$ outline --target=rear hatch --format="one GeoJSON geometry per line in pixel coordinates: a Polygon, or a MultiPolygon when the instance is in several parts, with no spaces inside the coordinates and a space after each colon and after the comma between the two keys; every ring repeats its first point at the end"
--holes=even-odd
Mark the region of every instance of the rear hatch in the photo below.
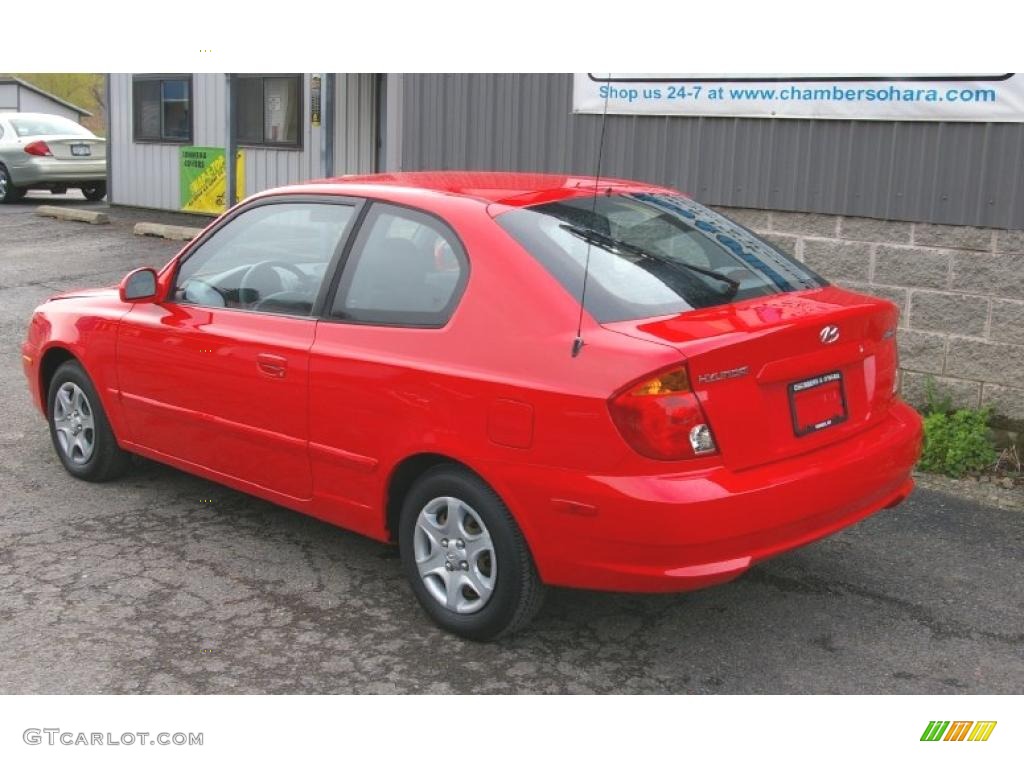
{"type": "Polygon", "coordinates": [[[895,393],[897,362],[896,339],[897,309],[892,303],[829,286],[818,290],[785,293],[681,313],[677,316],[604,323],[605,328],[639,338],[676,347],[686,359],[691,383],[703,407],[725,465],[740,470],[807,452],[853,435],[884,418],[895,393]]]}

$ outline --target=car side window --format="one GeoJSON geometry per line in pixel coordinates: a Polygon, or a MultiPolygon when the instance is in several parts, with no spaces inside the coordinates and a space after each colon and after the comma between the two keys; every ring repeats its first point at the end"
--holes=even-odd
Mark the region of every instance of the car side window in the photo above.
{"type": "Polygon", "coordinates": [[[352,251],[345,265],[331,311],[331,317],[360,323],[423,327],[440,327],[447,323],[461,295],[468,276],[468,263],[459,240],[448,226],[433,216],[411,209],[378,203],[373,205],[361,227],[352,251]]]}
{"type": "Polygon", "coordinates": [[[246,210],[229,221],[193,251],[179,268],[173,293],[173,301],[207,307],[222,307],[262,312],[304,316],[310,315],[331,261],[353,217],[354,205],[337,203],[298,202],[265,204],[246,210]]]}

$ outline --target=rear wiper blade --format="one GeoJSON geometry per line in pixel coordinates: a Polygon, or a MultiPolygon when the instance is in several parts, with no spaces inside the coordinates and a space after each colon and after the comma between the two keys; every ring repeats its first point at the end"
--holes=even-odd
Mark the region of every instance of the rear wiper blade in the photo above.
{"type": "Polygon", "coordinates": [[[561,227],[589,243],[606,246],[628,252],[676,268],[680,268],[713,278],[724,283],[729,287],[726,293],[730,298],[736,295],[740,287],[740,283],[734,279],[715,271],[650,252],[627,242],[619,240],[596,230],[563,223],[561,227]]]}

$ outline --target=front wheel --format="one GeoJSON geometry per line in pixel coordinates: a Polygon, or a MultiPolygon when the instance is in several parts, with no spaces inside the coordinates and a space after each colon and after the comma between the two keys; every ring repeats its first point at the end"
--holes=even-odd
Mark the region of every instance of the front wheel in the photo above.
{"type": "Polygon", "coordinates": [[[106,182],[98,182],[94,184],[84,186],[80,189],[87,200],[96,202],[102,200],[107,194],[106,182]]]}
{"type": "Polygon", "coordinates": [[[541,607],[544,590],[523,535],[500,497],[476,475],[456,465],[441,465],[429,471],[414,484],[404,500],[399,523],[399,543],[403,569],[421,606],[441,628],[468,639],[486,641],[514,632],[527,624],[541,607]]]}
{"type": "Polygon", "coordinates": [[[52,442],[59,459],[70,474],[80,479],[97,482],[110,480],[124,473],[130,463],[129,455],[118,446],[97,393],[91,381],[78,362],[70,360],[58,367],[49,385],[47,410],[52,442]]]}

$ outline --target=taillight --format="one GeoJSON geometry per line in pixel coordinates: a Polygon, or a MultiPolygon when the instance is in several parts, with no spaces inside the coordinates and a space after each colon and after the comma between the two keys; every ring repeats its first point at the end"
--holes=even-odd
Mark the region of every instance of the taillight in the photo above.
{"type": "Polygon", "coordinates": [[[641,455],[660,460],[678,460],[717,453],[717,448],[713,436],[696,396],[690,386],[687,370],[684,366],[678,366],[626,387],[609,401],[609,408],[613,421],[627,442],[641,455]]]}
{"type": "Polygon", "coordinates": [[[24,147],[24,151],[30,155],[41,156],[52,156],[52,153],[47,143],[40,140],[29,143],[24,147]]]}

